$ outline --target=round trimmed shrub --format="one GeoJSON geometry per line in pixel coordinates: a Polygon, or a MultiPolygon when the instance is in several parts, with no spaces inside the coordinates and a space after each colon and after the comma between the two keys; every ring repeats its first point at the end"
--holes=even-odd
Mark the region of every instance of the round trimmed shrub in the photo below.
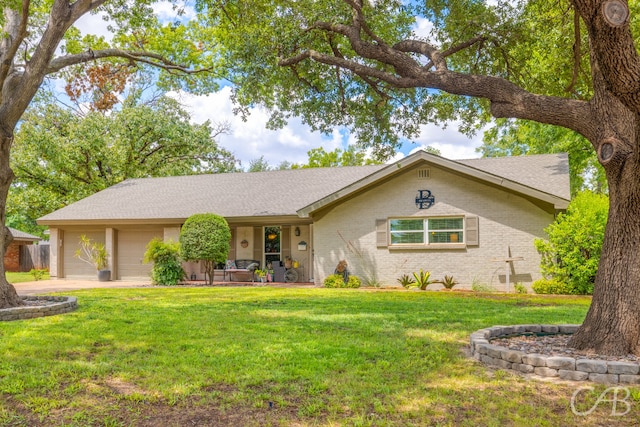
{"type": "Polygon", "coordinates": [[[216,264],[225,263],[230,249],[231,232],[228,224],[224,217],[211,213],[206,214],[197,214],[193,215],[186,220],[181,230],[180,237],[180,244],[182,256],[186,261],[201,261],[208,276],[208,282],[210,286],[213,281],[213,275],[216,264]]]}

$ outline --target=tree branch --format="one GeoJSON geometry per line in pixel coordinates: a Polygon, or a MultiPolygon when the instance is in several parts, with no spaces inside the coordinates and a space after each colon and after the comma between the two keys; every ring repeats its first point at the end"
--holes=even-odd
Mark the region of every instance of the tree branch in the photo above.
{"type": "MultiPolygon", "coordinates": [[[[46,74],[46,70],[59,44],[69,27],[81,16],[104,3],[107,0],[78,0],[72,4],[67,0],[54,0],[46,27],[32,55],[25,66],[24,73],[16,74],[14,78],[8,74],[3,85],[3,96],[0,100],[0,115],[4,124],[12,130],[40,86],[46,74]],[[12,98],[10,102],[5,102],[8,98],[12,98]]],[[[9,67],[14,67],[14,58],[1,58],[9,62],[9,67]]],[[[23,14],[26,6],[28,16],[28,0],[23,0],[23,14]]],[[[23,19],[22,25],[27,25],[27,20],[23,19]]]]}
{"type": "Polygon", "coordinates": [[[170,72],[177,71],[187,74],[194,74],[210,70],[210,68],[193,70],[183,66],[174,63],[168,60],[161,55],[145,51],[136,52],[119,49],[103,49],[94,51],[90,50],[79,54],[67,55],[53,59],[50,63],[47,69],[47,74],[54,73],[66,67],[83,63],[93,60],[112,57],[113,58],[117,57],[148,64],[165,70],[170,72]]]}
{"type": "MultiPolygon", "coordinates": [[[[30,1],[24,0],[22,4],[22,12],[20,18],[17,17],[18,13],[7,8],[4,11],[5,15],[7,35],[0,44],[0,52],[5,52],[0,58],[0,82],[6,81],[8,75],[12,68],[15,56],[21,44],[28,34],[27,29],[30,1]]],[[[3,85],[0,85],[0,101],[3,96],[3,85]]]]}
{"type": "Polygon", "coordinates": [[[428,58],[429,62],[423,67],[430,70],[434,65],[438,71],[442,71],[447,69],[447,65],[443,55],[439,50],[430,44],[423,41],[413,40],[403,40],[403,41],[396,43],[393,48],[406,53],[418,53],[428,58]]]}
{"type": "Polygon", "coordinates": [[[516,118],[532,120],[544,123],[566,127],[580,133],[588,138],[595,135],[595,126],[589,102],[533,94],[505,79],[496,77],[465,74],[447,70],[431,72],[423,68],[418,76],[403,77],[356,62],[310,50],[291,58],[279,61],[279,65],[290,66],[308,59],[328,65],[340,67],[351,71],[355,74],[384,81],[397,88],[427,88],[441,90],[456,95],[486,98],[491,102],[491,111],[494,116],[500,118],[516,118]]]}
{"type": "Polygon", "coordinates": [[[364,58],[373,60],[394,66],[399,75],[407,77],[416,76],[420,74],[421,70],[420,64],[409,56],[383,43],[374,44],[361,40],[358,29],[350,26],[339,24],[333,24],[325,22],[316,22],[313,26],[313,28],[342,34],[348,38],[351,46],[358,55],[364,58]]]}
{"type": "MultiPolygon", "coordinates": [[[[506,79],[497,77],[459,73],[448,70],[445,58],[485,40],[485,36],[478,36],[440,52],[436,47],[426,42],[415,40],[403,40],[390,47],[373,34],[365,25],[360,0],[344,0],[352,7],[354,15],[351,25],[317,21],[309,29],[346,36],[357,57],[353,59],[312,50],[306,50],[296,55],[279,61],[279,65],[292,67],[303,61],[310,60],[327,65],[351,71],[374,89],[376,84],[382,81],[398,89],[409,88],[424,88],[440,90],[455,95],[489,99],[491,112],[495,117],[533,120],[543,123],[561,126],[576,131],[591,140],[596,133],[594,113],[589,102],[563,98],[532,94],[506,79]],[[418,53],[426,56],[431,62],[423,66],[408,54],[418,53]],[[360,33],[363,28],[368,37],[374,40],[374,43],[363,40],[360,33]]],[[[596,0],[573,0],[587,2],[596,0]]]]}

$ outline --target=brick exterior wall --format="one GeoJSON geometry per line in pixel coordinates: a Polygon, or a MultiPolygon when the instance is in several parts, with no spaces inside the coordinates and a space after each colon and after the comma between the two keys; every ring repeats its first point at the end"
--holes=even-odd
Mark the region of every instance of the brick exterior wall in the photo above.
{"type": "Polygon", "coordinates": [[[4,261],[4,265],[5,271],[12,272],[20,272],[20,244],[16,243],[17,242],[12,242],[8,248],[5,254],[4,261]]]}
{"type": "MultiPolygon", "coordinates": [[[[545,237],[544,229],[555,219],[552,206],[541,207],[529,199],[473,179],[455,174],[441,168],[431,167],[431,178],[419,179],[416,169],[411,169],[318,215],[314,225],[315,282],[320,285],[326,276],[331,274],[340,259],[347,259],[351,273],[361,277],[374,275],[382,285],[398,286],[397,277],[423,269],[431,272],[433,278],[440,279],[451,274],[459,283],[458,288],[471,288],[474,281],[502,290],[506,289],[506,263],[492,260],[509,256],[525,258],[512,263],[509,283],[520,282],[529,287],[533,281],[541,277],[539,270],[540,257],[534,246],[534,239],[545,237]],[[377,248],[376,243],[376,220],[397,217],[449,216],[450,215],[470,215],[478,217],[479,245],[456,249],[406,249],[377,248]],[[436,202],[430,209],[422,210],[416,207],[415,200],[418,190],[431,190],[436,202]]],[[[441,285],[431,285],[430,289],[438,289],[441,285]]]]}

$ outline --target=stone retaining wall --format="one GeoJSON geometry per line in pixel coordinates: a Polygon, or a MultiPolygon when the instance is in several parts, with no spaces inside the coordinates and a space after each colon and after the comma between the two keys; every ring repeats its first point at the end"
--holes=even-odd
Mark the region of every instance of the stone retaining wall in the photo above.
{"type": "Polygon", "coordinates": [[[0,309],[0,321],[6,321],[28,319],[61,314],[75,310],[77,307],[77,297],[55,296],[22,296],[23,300],[28,301],[42,301],[43,305],[29,306],[24,306],[5,309],[0,309]]]}
{"type": "Polygon", "coordinates": [[[563,380],[580,381],[589,381],[606,384],[640,384],[640,364],[630,362],[610,361],[562,356],[552,356],[526,353],[491,344],[490,339],[530,333],[569,334],[575,333],[579,325],[537,325],[496,326],[479,330],[471,334],[470,341],[470,349],[474,358],[485,364],[522,373],[538,375],[544,377],[555,377],[563,380]]]}

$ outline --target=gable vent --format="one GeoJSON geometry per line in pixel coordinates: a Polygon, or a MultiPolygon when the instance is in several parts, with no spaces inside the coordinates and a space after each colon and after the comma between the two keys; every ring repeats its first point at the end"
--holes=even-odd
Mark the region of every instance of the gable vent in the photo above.
{"type": "Polygon", "coordinates": [[[426,179],[430,178],[430,169],[425,168],[423,169],[419,169],[417,170],[418,178],[421,179],[426,179]]]}

